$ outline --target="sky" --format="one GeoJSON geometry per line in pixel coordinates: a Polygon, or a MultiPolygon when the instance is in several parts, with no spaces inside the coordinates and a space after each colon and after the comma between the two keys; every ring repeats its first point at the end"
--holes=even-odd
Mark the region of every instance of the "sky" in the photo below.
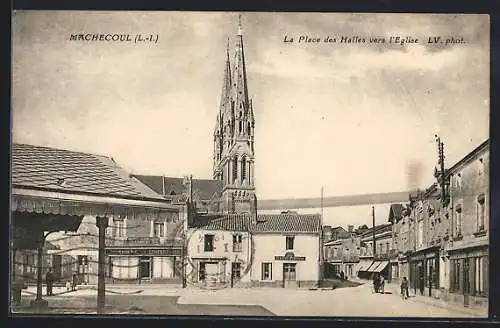
{"type": "MultiPolygon", "coordinates": [[[[242,13],[242,19],[249,92],[255,112],[255,181],[258,199],[319,197],[322,186],[326,196],[403,191],[430,186],[438,154],[434,136],[438,133],[445,145],[446,167],[451,166],[489,137],[489,17],[484,15],[283,13],[242,13]],[[355,36],[367,38],[366,43],[297,43],[299,35],[314,38],[355,36]],[[419,44],[370,44],[369,37],[418,37],[419,44]],[[428,37],[464,37],[465,43],[439,45],[427,43],[428,37]],[[283,42],[285,36],[296,41],[283,42]]],[[[211,178],[214,125],[220,102],[227,37],[233,45],[238,23],[238,13],[205,12],[18,12],[13,13],[13,52],[12,137],[14,142],[54,147],[111,156],[124,168],[132,173],[177,176],[192,174],[194,178],[211,178]],[[70,42],[70,35],[78,33],[154,34],[158,36],[158,43],[70,42]]],[[[334,225],[371,224],[371,205],[325,209],[324,222],[334,225]]],[[[377,220],[387,221],[388,204],[377,206],[377,220]]]]}

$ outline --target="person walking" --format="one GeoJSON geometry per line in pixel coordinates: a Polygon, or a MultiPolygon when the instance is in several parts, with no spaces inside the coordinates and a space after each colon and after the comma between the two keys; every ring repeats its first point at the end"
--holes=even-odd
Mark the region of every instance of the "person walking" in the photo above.
{"type": "Polygon", "coordinates": [[[72,291],[76,291],[76,287],[78,283],[78,278],[76,273],[73,273],[72,280],[72,291]]]}
{"type": "Polygon", "coordinates": [[[52,288],[53,289],[54,276],[50,267],[48,271],[46,274],[45,280],[46,280],[47,291],[46,292],[47,296],[52,296],[53,294],[52,288]]]}
{"type": "Polygon", "coordinates": [[[401,284],[401,294],[402,298],[406,300],[409,296],[408,281],[406,277],[403,277],[401,284]]]}
{"type": "Polygon", "coordinates": [[[376,273],[374,273],[372,279],[373,277],[373,282],[374,292],[377,293],[378,293],[379,287],[379,278],[376,273]]]}
{"type": "Polygon", "coordinates": [[[385,282],[383,275],[381,274],[380,276],[379,289],[382,294],[384,294],[385,282]]]}

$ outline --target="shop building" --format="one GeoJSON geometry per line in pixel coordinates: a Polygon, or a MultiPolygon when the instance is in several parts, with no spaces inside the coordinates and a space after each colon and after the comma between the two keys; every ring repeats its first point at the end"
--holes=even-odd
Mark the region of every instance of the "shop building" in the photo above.
{"type": "Polygon", "coordinates": [[[488,251],[489,239],[489,141],[488,139],[458,162],[447,171],[450,183],[450,240],[446,251],[446,256],[449,260],[449,298],[456,302],[463,302],[465,306],[474,306],[487,307],[489,291],[489,256],[488,251]]]}
{"type": "Polygon", "coordinates": [[[320,268],[322,263],[321,238],[322,233],[320,215],[303,215],[291,213],[257,215],[243,214],[221,214],[219,218],[212,219],[208,222],[189,229],[188,253],[191,270],[187,275],[201,287],[208,286],[257,287],[262,286],[288,288],[309,288],[318,285],[321,278],[320,268]]]}

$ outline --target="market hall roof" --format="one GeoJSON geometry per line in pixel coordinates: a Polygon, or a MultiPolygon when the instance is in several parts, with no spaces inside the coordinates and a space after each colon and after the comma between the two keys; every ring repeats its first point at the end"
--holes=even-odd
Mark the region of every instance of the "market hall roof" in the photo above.
{"type": "MultiPolygon", "coordinates": [[[[160,207],[165,209],[169,205],[166,199],[130,175],[117,164],[112,158],[98,155],[61,149],[23,144],[12,144],[12,166],[11,171],[13,195],[14,197],[13,210],[20,209],[49,213],[64,211],[70,213],[84,202],[103,205],[98,209],[94,206],[92,211],[103,214],[109,212],[117,213],[113,206],[128,206],[143,207],[143,211],[149,208],[151,216],[160,207]],[[34,203],[32,198],[46,198],[43,203],[34,203]],[[62,199],[68,202],[61,204],[62,199]]],[[[129,215],[131,211],[126,211],[121,210],[123,215],[129,215]]],[[[89,212],[79,209],[78,214],[84,214],[89,212]]]]}
{"type": "Polygon", "coordinates": [[[154,199],[164,199],[161,196],[123,170],[112,158],[85,153],[53,148],[21,144],[14,144],[12,148],[12,186],[34,187],[69,192],[80,192],[130,197],[136,197],[154,199]]]}
{"type": "Polygon", "coordinates": [[[203,224],[196,224],[194,228],[209,230],[247,231],[254,233],[321,233],[321,216],[318,214],[288,214],[258,214],[256,218],[252,215],[246,213],[244,214],[225,214],[218,217],[203,224]]]}

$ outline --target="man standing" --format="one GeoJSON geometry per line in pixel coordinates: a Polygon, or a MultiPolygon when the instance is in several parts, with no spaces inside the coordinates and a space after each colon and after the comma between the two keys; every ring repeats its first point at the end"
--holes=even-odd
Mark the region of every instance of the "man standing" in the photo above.
{"type": "Polygon", "coordinates": [[[53,289],[54,276],[50,267],[48,271],[46,274],[45,281],[46,279],[47,292],[47,296],[52,296],[53,294],[52,287],[53,289]]]}

